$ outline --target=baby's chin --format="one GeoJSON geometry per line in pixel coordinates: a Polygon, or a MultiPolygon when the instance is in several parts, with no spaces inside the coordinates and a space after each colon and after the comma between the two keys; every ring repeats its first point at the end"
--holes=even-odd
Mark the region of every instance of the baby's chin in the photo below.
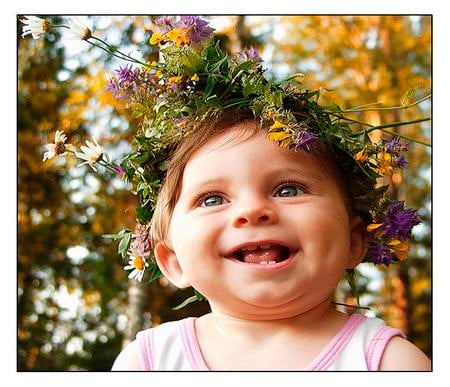
{"type": "Polygon", "coordinates": [[[288,318],[296,316],[307,311],[313,307],[314,302],[310,302],[298,295],[298,291],[292,294],[283,294],[266,291],[255,291],[238,294],[234,294],[227,297],[220,297],[220,299],[209,299],[212,311],[216,309],[234,317],[249,320],[270,320],[288,318]]]}

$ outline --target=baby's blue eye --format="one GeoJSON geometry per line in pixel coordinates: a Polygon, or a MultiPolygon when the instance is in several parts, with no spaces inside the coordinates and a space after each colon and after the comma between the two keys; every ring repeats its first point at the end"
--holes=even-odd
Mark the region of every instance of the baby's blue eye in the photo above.
{"type": "Polygon", "coordinates": [[[302,189],[301,188],[294,185],[287,185],[280,187],[276,192],[275,196],[282,197],[292,197],[297,196],[303,193],[304,193],[302,189]]]}
{"type": "Polygon", "coordinates": [[[224,203],[224,199],[220,196],[216,195],[212,195],[203,199],[201,203],[201,206],[205,207],[208,206],[215,206],[220,205],[224,203]]]}

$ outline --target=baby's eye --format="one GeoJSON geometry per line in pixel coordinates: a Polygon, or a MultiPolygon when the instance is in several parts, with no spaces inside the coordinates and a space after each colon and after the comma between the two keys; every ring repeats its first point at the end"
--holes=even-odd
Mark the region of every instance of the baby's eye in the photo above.
{"type": "Polygon", "coordinates": [[[280,197],[292,197],[300,195],[306,192],[300,187],[296,185],[292,184],[282,186],[276,190],[275,195],[275,196],[280,197]]]}
{"type": "Polygon", "coordinates": [[[201,202],[201,206],[203,207],[212,206],[216,206],[221,205],[224,203],[224,199],[222,196],[216,195],[209,195],[211,196],[204,197],[201,202]]]}

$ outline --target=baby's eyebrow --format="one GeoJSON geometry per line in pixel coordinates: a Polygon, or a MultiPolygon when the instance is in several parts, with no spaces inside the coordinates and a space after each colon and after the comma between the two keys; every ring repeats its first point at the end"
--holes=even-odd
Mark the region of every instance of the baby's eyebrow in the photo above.
{"type": "Polygon", "coordinates": [[[212,178],[200,181],[195,182],[188,187],[187,191],[190,192],[205,188],[206,187],[212,187],[227,183],[229,179],[225,177],[214,177],[216,178],[212,178]]]}
{"type": "Polygon", "coordinates": [[[321,174],[310,171],[300,168],[284,168],[282,169],[275,169],[271,171],[267,172],[267,177],[271,178],[272,177],[283,177],[294,176],[302,178],[304,178],[312,180],[322,181],[324,178],[321,174]]]}
{"type": "MultiPolygon", "coordinates": [[[[295,178],[303,178],[309,180],[319,181],[323,181],[324,177],[317,173],[299,168],[285,168],[281,169],[275,169],[267,171],[264,175],[263,179],[270,180],[278,177],[282,179],[295,178]]],[[[218,177],[214,177],[196,182],[187,188],[186,192],[191,192],[209,188],[213,189],[218,186],[229,183],[232,177],[220,176],[218,177]]]]}

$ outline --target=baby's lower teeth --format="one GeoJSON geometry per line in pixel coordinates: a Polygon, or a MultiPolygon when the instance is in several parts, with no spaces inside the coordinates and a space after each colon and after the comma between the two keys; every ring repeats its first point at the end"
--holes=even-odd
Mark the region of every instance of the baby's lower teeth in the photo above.
{"type": "Polygon", "coordinates": [[[274,264],[277,262],[275,261],[261,261],[260,264],[274,264]]]}

